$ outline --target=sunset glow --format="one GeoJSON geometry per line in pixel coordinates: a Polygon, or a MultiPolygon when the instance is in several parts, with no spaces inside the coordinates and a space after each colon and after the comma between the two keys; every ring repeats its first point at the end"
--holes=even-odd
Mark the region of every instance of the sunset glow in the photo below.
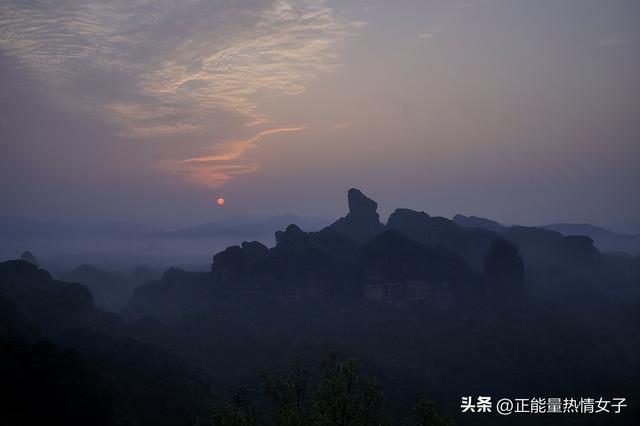
{"type": "Polygon", "coordinates": [[[154,213],[171,223],[176,217],[207,219],[211,191],[223,190],[234,193],[234,203],[224,211],[233,214],[256,208],[256,213],[287,211],[330,216],[339,215],[335,195],[351,185],[367,189],[390,204],[427,209],[437,204],[441,215],[472,211],[512,223],[535,224],[576,219],[634,230],[640,225],[640,170],[637,166],[640,100],[636,75],[640,75],[640,2],[585,0],[515,2],[507,0],[403,1],[398,8],[393,2],[349,0],[186,1],[182,0],[50,2],[10,0],[0,2],[0,88],[6,101],[0,107],[3,182],[19,180],[21,185],[6,185],[3,193],[15,200],[6,215],[17,216],[53,210],[58,217],[118,214],[122,220],[154,213]],[[84,195],[90,198],[80,205],[54,194],[84,195]],[[552,206],[545,215],[537,206],[552,206]]]}

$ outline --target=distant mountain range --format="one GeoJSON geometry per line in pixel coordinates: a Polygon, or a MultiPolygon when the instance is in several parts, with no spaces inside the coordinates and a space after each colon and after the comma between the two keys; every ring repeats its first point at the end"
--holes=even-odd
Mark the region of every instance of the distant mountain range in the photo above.
{"type": "Polygon", "coordinates": [[[306,217],[289,214],[283,214],[261,219],[254,219],[253,221],[245,219],[226,220],[206,223],[201,225],[169,231],[150,231],[132,234],[132,236],[157,237],[198,238],[229,237],[254,237],[267,235],[272,236],[276,231],[284,228],[291,223],[296,223],[302,228],[309,231],[316,231],[324,227],[327,221],[325,218],[313,217],[306,217]]]}
{"type": "MultiPolygon", "coordinates": [[[[162,230],[143,225],[124,222],[104,222],[89,224],[74,224],[52,221],[31,221],[21,220],[0,222],[0,238],[11,239],[46,238],[113,238],[117,239],[152,238],[183,238],[188,239],[221,238],[257,238],[263,236],[272,236],[278,230],[285,228],[293,222],[306,231],[319,231],[329,222],[326,218],[302,216],[291,214],[282,214],[269,217],[246,217],[230,218],[210,222],[200,225],[173,230],[162,230]]],[[[615,232],[605,228],[589,224],[555,223],[537,227],[558,232],[564,235],[582,235],[590,237],[601,251],[618,252],[625,252],[633,254],[640,254],[640,234],[624,234],[615,232]]],[[[501,234],[505,233],[512,227],[487,218],[457,214],[452,220],[458,225],[467,228],[479,228],[501,234]]]]}
{"type": "Polygon", "coordinates": [[[329,221],[325,218],[297,216],[292,214],[282,214],[264,218],[252,218],[242,217],[225,219],[200,225],[173,230],[162,230],[143,225],[124,222],[105,222],[85,224],[75,224],[53,221],[35,221],[19,220],[0,222],[0,238],[14,239],[35,238],[153,238],[159,237],[168,238],[255,237],[266,235],[272,236],[277,230],[285,228],[288,224],[297,223],[304,229],[308,231],[315,231],[320,229],[329,221]]]}
{"type": "Polygon", "coordinates": [[[508,226],[503,225],[495,221],[488,219],[480,217],[474,216],[465,216],[460,214],[454,215],[453,221],[457,224],[464,227],[479,228],[489,230],[495,232],[501,233],[507,230],[508,226]]]}
{"type": "MultiPolygon", "coordinates": [[[[559,223],[555,224],[543,225],[537,227],[558,232],[565,236],[574,235],[583,235],[589,237],[594,241],[594,245],[603,252],[625,252],[633,254],[640,254],[640,234],[627,234],[617,233],[608,229],[585,223],[581,224],[559,223]]],[[[475,228],[480,228],[499,233],[505,233],[510,227],[489,219],[473,216],[465,216],[459,214],[453,217],[454,222],[461,226],[475,228]]]]}
{"type": "Polygon", "coordinates": [[[10,220],[0,221],[0,238],[82,238],[103,237],[107,236],[114,237],[119,237],[124,235],[149,231],[151,228],[147,226],[125,222],[103,222],[74,224],[56,221],[34,221],[17,219],[19,220],[10,220]]]}
{"type": "Polygon", "coordinates": [[[584,235],[593,239],[596,246],[603,251],[621,251],[636,254],[640,254],[640,234],[622,234],[600,227],[589,224],[572,224],[560,223],[541,226],[543,228],[556,231],[566,235],[584,235]]]}

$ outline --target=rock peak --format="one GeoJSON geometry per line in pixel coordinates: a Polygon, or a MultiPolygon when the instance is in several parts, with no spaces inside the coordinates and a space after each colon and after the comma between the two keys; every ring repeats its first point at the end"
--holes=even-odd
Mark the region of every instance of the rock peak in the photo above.
{"type": "Polygon", "coordinates": [[[27,251],[23,252],[20,258],[20,260],[27,262],[33,265],[38,266],[38,262],[35,257],[31,251],[27,251]]]}
{"type": "Polygon", "coordinates": [[[344,217],[338,220],[331,225],[332,229],[341,234],[346,235],[358,242],[365,243],[380,233],[384,229],[384,225],[380,223],[377,211],[377,203],[373,200],[367,197],[359,190],[355,188],[351,188],[348,192],[349,213],[344,217]]]}
{"type": "Polygon", "coordinates": [[[377,209],[377,202],[365,196],[360,190],[355,188],[351,188],[348,192],[348,201],[349,209],[350,213],[355,215],[376,213],[377,209]]]}

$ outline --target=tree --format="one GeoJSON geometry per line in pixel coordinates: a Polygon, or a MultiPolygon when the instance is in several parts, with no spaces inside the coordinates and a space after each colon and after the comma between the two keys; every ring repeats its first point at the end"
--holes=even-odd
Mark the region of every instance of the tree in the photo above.
{"type": "Polygon", "coordinates": [[[373,425],[378,421],[380,408],[383,398],[383,393],[380,385],[371,379],[363,378],[359,373],[361,366],[359,360],[352,358],[341,362],[335,352],[331,351],[320,360],[323,368],[323,375],[318,385],[315,397],[315,405],[322,425],[348,426],[373,425]]]}
{"type": "MultiPolygon", "coordinates": [[[[294,360],[287,372],[279,375],[268,373],[263,374],[266,396],[270,403],[270,415],[273,424],[280,426],[372,426],[381,424],[380,411],[383,395],[380,385],[372,379],[366,378],[360,374],[361,364],[356,358],[340,360],[335,352],[331,351],[320,359],[322,373],[315,383],[309,372],[298,359],[294,360]]],[[[270,423],[258,418],[256,406],[246,389],[240,389],[235,392],[233,401],[223,402],[214,406],[208,418],[197,421],[197,426],[253,426],[259,424],[270,423]]]]}
{"type": "Polygon", "coordinates": [[[298,426],[315,424],[314,416],[312,404],[310,400],[311,394],[311,383],[309,371],[304,367],[297,357],[290,366],[289,371],[279,376],[266,373],[263,376],[267,395],[271,402],[272,410],[272,416],[275,424],[285,426],[298,426]]]}
{"type": "Polygon", "coordinates": [[[246,388],[239,388],[234,391],[233,401],[223,401],[213,406],[208,417],[196,420],[195,426],[254,426],[259,425],[256,406],[249,392],[246,388]]]}

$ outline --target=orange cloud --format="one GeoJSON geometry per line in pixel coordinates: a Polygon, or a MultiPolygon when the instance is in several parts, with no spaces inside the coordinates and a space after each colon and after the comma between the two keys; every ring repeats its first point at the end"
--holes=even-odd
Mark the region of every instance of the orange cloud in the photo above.
{"type": "Polygon", "coordinates": [[[253,147],[262,137],[270,135],[280,133],[294,132],[305,129],[306,126],[279,128],[262,131],[251,137],[243,140],[233,141],[226,144],[218,150],[223,152],[212,155],[189,158],[190,159],[181,160],[180,163],[200,163],[220,161],[228,161],[238,159],[247,149],[253,147]]]}
{"type": "Polygon", "coordinates": [[[276,134],[297,132],[306,128],[306,126],[275,128],[262,131],[251,137],[245,139],[229,142],[216,149],[217,153],[210,155],[200,156],[172,162],[166,164],[167,168],[174,173],[184,176],[188,181],[216,188],[221,186],[236,175],[256,172],[260,166],[256,163],[240,162],[242,156],[248,148],[254,147],[257,142],[264,137],[276,134]]]}

